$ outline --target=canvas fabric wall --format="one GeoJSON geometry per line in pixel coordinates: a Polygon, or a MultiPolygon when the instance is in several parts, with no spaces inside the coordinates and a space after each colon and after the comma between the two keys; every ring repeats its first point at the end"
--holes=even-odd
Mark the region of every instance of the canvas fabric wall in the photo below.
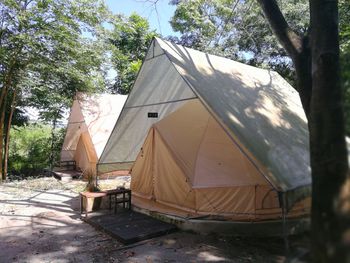
{"type": "Polygon", "coordinates": [[[101,94],[91,94],[77,93],[76,98],[73,103],[68,121],[67,129],[61,153],[61,161],[70,161],[74,160],[77,162],[77,166],[83,171],[87,169],[87,168],[95,170],[97,161],[101,155],[114,126],[120,114],[122,108],[126,100],[127,96],[123,95],[101,94]]]}
{"type": "Polygon", "coordinates": [[[83,175],[88,172],[96,172],[96,165],[98,160],[94,146],[91,140],[90,134],[87,132],[83,132],[80,136],[76,149],[74,159],[76,162],[77,167],[79,167],[83,173],[83,175]]]}
{"type": "MultiPolygon", "coordinates": [[[[277,193],[265,178],[240,149],[228,136],[223,129],[198,100],[187,103],[176,111],[152,126],[150,131],[132,169],[131,188],[136,199],[135,204],[145,209],[155,210],[160,209],[164,212],[172,215],[192,217],[207,215],[238,220],[252,220],[275,219],[282,217],[277,193]]],[[[309,207],[307,203],[303,202],[293,208],[290,216],[306,214],[309,207]]]]}
{"type": "Polygon", "coordinates": [[[64,140],[61,152],[60,159],[62,161],[73,161],[76,149],[80,136],[80,134],[87,131],[87,127],[84,120],[84,116],[83,116],[81,111],[81,107],[78,101],[79,100],[74,100],[73,103],[69,117],[64,140]]]}

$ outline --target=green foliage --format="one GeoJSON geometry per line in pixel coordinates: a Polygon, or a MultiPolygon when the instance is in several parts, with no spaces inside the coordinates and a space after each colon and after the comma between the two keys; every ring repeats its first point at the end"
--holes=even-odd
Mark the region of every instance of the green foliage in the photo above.
{"type": "MultiPolygon", "coordinates": [[[[52,135],[54,136],[54,140],[53,142],[52,149],[53,163],[55,163],[59,161],[62,148],[62,147],[66,133],[66,128],[56,128],[55,130],[51,131],[51,138],[50,138],[52,141],[52,135]]],[[[51,128],[52,130],[52,127],[51,128]]]]}
{"type": "MultiPolygon", "coordinates": [[[[182,34],[181,39],[171,38],[171,39],[191,47],[210,53],[222,56],[260,67],[271,68],[277,71],[283,76],[293,83],[294,80],[292,64],[288,56],[272,32],[264,16],[260,7],[256,1],[218,0],[214,1],[208,0],[191,0],[187,1],[173,1],[177,8],[171,22],[172,28],[182,34]]],[[[282,10],[287,20],[291,22],[292,28],[299,33],[305,34],[308,27],[309,18],[307,1],[284,0],[279,2],[282,10]]]]}
{"type": "Polygon", "coordinates": [[[102,25],[109,15],[102,0],[77,0],[73,1],[65,0],[21,0],[17,1],[5,0],[0,3],[1,24],[0,33],[0,87],[4,84],[6,78],[10,79],[13,88],[19,89],[18,95],[24,96],[27,104],[39,108],[44,119],[48,119],[55,115],[61,116],[62,109],[70,104],[76,91],[92,91],[105,88],[105,74],[103,67],[105,56],[104,44],[100,37],[104,32],[102,25]]]}
{"type": "Polygon", "coordinates": [[[340,58],[341,74],[343,89],[345,93],[345,107],[346,129],[347,135],[350,136],[350,22],[349,24],[350,18],[350,2],[346,0],[340,0],[339,3],[339,19],[340,41],[340,58]]]}
{"type": "Polygon", "coordinates": [[[110,35],[109,42],[113,45],[112,52],[112,62],[117,72],[115,83],[112,88],[113,91],[121,94],[128,94],[132,85],[141,66],[144,57],[153,37],[157,36],[156,32],[150,30],[148,21],[135,13],[134,13],[127,17],[120,15],[116,16],[112,22],[113,26],[113,29],[110,35]]]}
{"type": "MultiPolygon", "coordinates": [[[[169,39],[183,45],[243,62],[249,64],[265,68],[272,68],[278,72],[295,87],[295,79],[294,70],[290,59],[272,32],[269,25],[264,16],[260,7],[256,1],[216,0],[178,0],[170,2],[178,7],[177,8],[171,22],[173,29],[182,34],[180,39],[172,37],[169,39]]],[[[342,83],[345,93],[345,110],[347,130],[347,134],[350,135],[350,22],[350,1],[346,0],[339,0],[340,55],[342,83]]],[[[307,29],[309,26],[309,8],[307,0],[298,1],[290,0],[283,0],[278,2],[287,21],[293,29],[300,35],[304,35],[308,34],[307,29]]]]}
{"type": "MultiPolygon", "coordinates": [[[[66,108],[71,105],[74,96],[77,91],[93,91],[105,89],[106,85],[105,77],[106,73],[104,63],[107,57],[104,38],[105,31],[102,24],[110,17],[103,0],[1,0],[0,5],[0,86],[2,93],[0,99],[0,112],[14,105],[32,106],[40,110],[40,118],[47,122],[51,122],[54,129],[66,108]],[[12,102],[8,94],[16,94],[16,101],[12,102]]],[[[27,167],[26,160],[18,155],[19,164],[11,167],[19,170],[40,168],[46,163],[42,160],[38,160],[27,167]]],[[[0,127],[0,136],[5,125],[1,120],[0,127]]],[[[3,157],[3,147],[0,147],[0,157],[3,157]]],[[[2,175],[2,167],[0,167],[0,175],[2,175]]],[[[46,149],[44,143],[42,149],[46,149]]]]}
{"type": "Polygon", "coordinates": [[[96,176],[97,176],[95,171],[91,169],[89,169],[84,172],[83,177],[87,179],[87,184],[84,190],[86,191],[93,192],[97,192],[102,191],[96,183],[96,176]]]}
{"type": "MultiPolygon", "coordinates": [[[[13,174],[23,174],[26,176],[32,176],[37,175],[43,171],[43,169],[49,167],[49,157],[51,153],[51,127],[46,125],[38,124],[31,124],[21,127],[14,126],[11,130],[12,145],[11,146],[9,156],[9,171],[13,174]]],[[[63,140],[64,128],[57,131],[56,137],[58,138],[55,143],[54,153],[57,159],[60,152],[61,142],[63,140]]]]}

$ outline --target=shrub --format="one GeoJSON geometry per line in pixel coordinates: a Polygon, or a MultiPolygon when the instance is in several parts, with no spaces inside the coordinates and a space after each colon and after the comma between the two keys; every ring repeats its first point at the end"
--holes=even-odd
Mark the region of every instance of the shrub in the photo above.
{"type": "MultiPolygon", "coordinates": [[[[10,177],[13,175],[21,175],[22,177],[37,176],[50,166],[51,146],[51,127],[43,124],[31,124],[20,127],[15,126],[11,128],[11,136],[9,156],[9,161],[8,159],[10,177]]],[[[55,133],[55,140],[53,153],[55,158],[58,158],[62,143],[63,133],[64,135],[63,129],[58,129],[55,133]]]]}

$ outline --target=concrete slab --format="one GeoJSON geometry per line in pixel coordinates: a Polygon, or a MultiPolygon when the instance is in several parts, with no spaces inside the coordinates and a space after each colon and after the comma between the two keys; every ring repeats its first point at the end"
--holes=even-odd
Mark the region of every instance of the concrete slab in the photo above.
{"type": "Polygon", "coordinates": [[[285,232],[289,235],[300,235],[310,230],[310,218],[307,217],[291,219],[287,220],[284,227],[282,220],[264,221],[252,222],[224,221],[201,218],[194,219],[188,218],[184,218],[153,211],[151,211],[137,207],[134,204],[133,210],[152,217],[159,220],[176,225],[180,229],[186,231],[192,231],[201,234],[217,234],[225,236],[270,237],[283,237],[285,232]]]}

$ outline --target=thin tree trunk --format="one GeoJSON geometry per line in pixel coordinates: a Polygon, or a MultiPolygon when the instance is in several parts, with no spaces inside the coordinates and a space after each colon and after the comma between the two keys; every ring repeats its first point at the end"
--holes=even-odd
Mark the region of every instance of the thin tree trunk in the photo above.
{"type": "Polygon", "coordinates": [[[8,168],[8,160],[9,152],[10,136],[10,132],[12,121],[13,115],[16,105],[16,91],[14,90],[12,97],[10,113],[8,119],[6,134],[5,139],[4,157],[4,161],[3,176],[4,180],[6,180],[8,168]]]}
{"type": "Polygon", "coordinates": [[[4,82],[0,93],[0,182],[4,179],[3,168],[4,140],[3,142],[4,130],[4,124],[6,108],[7,98],[8,91],[10,87],[12,79],[13,68],[15,63],[15,59],[12,59],[10,63],[8,72],[5,76],[4,82]]]}
{"type": "Polygon", "coordinates": [[[2,110],[4,107],[3,106],[5,103],[6,94],[8,90],[8,86],[5,82],[2,88],[1,87],[0,100],[0,109],[2,110]]]}
{"type": "Polygon", "coordinates": [[[343,186],[347,181],[348,163],[345,136],[345,128],[342,99],[342,92],[340,82],[338,28],[338,9],[336,0],[310,0],[311,21],[312,71],[312,93],[309,124],[312,177],[312,226],[311,230],[313,262],[322,263],[330,262],[335,263],[350,262],[350,246],[346,247],[345,240],[350,224],[349,219],[344,212],[339,210],[340,194],[343,186]]]}
{"type": "Polygon", "coordinates": [[[7,92],[8,92],[8,89],[10,85],[10,82],[8,80],[8,75],[6,78],[5,76],[5,80],[2,89],[1,87],[0,100],[0,109],[2,109],[4,104],[5,104],[7,92]]]}
{"type": "Polygon", "coordinates": [[[6,108],[6,100],[7,90],[5,94],[4,92],[4,99],[2,105],[2,106],[0,109],[1,110],[0,117],[0,178],[1,182],[4,178],[3,171],[3,146],[4,146],[3,142],[4,128],[4,123],[6,108]]]}
{"type": "Polygon", "coordinates": [[[50,162],[50,170],[52,173],[54,166],[54,151],[55,135],[55,131],[57,123],[57,118],[55,115],[53,122],[52,122],[51,139],[51,145],[50,162]]]}
{"type": "Polygon", "coordinates": [[[6,97],[9,89],[11,85],[14,68],[15,63],[15,59],[13,58],[10,63],[9,68],[6,75],[5,73],[5,76],[3,86],[1,90],[0,97],[0,109],[5,105],[6,97]]]}

